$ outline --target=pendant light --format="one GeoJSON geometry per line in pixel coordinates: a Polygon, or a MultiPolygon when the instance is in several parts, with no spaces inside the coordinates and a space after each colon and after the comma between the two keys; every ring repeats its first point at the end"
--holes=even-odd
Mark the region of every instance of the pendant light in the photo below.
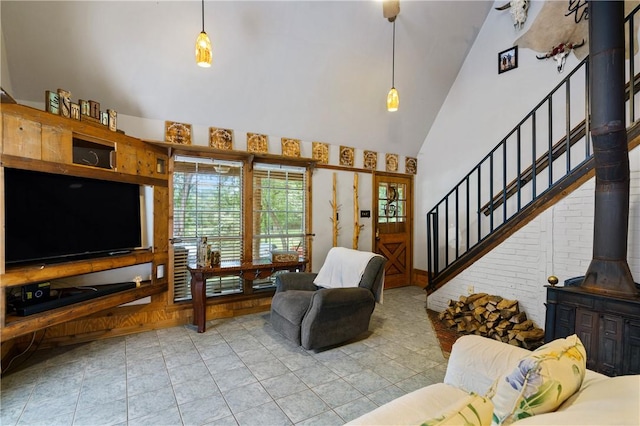
{"type": "Polygon", "coordinates": [[[392,71],[392,87],[388,93],[387,98],[387,110],[391,112],[397,111],[399,106],[399,95],[397,90],[394,85],[395,69],[395,15],[392,20],[393,26],[393,36],[392,71]]]}
{"type": "Polygon", "coordinates": [[[196,42],[195,50],[195,54],[196,62],[198,66],[207,68],[211,66],[212,58],[212,49],[211,42],[207,34],[204,29],[204,0],[202,0],[202,30],[198,36],[196,42]]]}

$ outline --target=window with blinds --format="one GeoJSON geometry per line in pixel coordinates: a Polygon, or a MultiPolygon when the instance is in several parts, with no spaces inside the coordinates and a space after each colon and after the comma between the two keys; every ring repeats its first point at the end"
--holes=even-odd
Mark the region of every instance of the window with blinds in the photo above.
{"type": "MultiPolygon", "coordinates": [[[[190,284],[190,277],[186,266],[196,264],[197,245],[201,237],[206,237],[213,249],[221,252],[221,261],[243,261],[243,163],[238,161],[224,161],[201,158],[177,156],[174,161],[173,182],[173,231],[174,253],[174,301],[191,299],[190,284]]],[[[207,280],[207,296],[215,296],[243,292],[243,283],[239,277],[215,277],[207,280]]]]}
{"type": "MultiPolygon", "coordinates": [[[[253,231],[252,252],[254,260],[259,259],[270,259],[272,250],[297,251],[302,258],[306,255],[306,219],[307,200],[306,169],[299,167],[264,164],[255,164],[253,171],[253,231]]],[[[265,282],[261,284],[256,282],[253,286],[269,284],[265,282]]]]}

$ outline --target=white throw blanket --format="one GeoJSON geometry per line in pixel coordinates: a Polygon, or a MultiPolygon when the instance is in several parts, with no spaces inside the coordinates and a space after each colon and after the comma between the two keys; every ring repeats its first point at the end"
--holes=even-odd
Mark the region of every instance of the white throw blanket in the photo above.
{"type": "MultiPolygon", "coordinates": [[[[324,263],[314,281],[315,285],[326,288],[334,288],[357,287],[361,279],[365,269],[372,257],[380,255],[374,253],[361,251],[340,247],[333,247],[328,253],[324,263]]],[[[382,303],[382,297],[384,282],[384,274],[383,281],[378,292],[375,296],[378,303],[382,303]]]]}

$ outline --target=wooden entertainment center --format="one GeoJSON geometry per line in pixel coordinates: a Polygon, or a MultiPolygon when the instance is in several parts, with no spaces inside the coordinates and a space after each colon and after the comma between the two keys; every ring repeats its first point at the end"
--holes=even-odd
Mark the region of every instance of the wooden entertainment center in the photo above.
{"type": "MultiPolygon", "coordinates": [[[[0,131],[2,135],[0,142],[0,195],[4,200],[4,168],[22,169],[135,184],[153,188],[153,240],[150,248],[135,250],[129,253],[112,256],[47,265],[16,266],[6,267],[5,262],[5,232],[0,243],[0,312],[1,342],[6,342],[17,337],[33,333],[46,328],[88,316],[132,301],[150,296],[162,298],[165,305],[168,285],[169,262],[168,251],[169,245],[168,234],[169,186],[167,149],[111,130],[102,125],[66,118],[17,104],[3,104],[0,119],[0,131]],[[151,264],[151,279],[142,281],[139,287],[22,317],[6,312],[6,296],[8,288],[136,265],[151,264]],[[91,152],[97,161],[81,161],[85,152],[91,152]]],[[[5,230],[4,208],[0,213],[0,226],[5,230]]],[[[3,346],[2,355],[7,353],[3,346]]]]}

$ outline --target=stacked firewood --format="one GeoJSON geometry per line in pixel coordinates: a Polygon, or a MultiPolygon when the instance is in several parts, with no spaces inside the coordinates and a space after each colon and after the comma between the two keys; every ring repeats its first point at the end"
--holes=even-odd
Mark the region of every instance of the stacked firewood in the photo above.
{"type": "Polygon", "coordinates": [[[447,308],[439,314],[439,318],[446,326],[464,334],[473,334],[495,339],[513,345],[532,350],[542,345],[545,332],[528,319],[525,312],[520,312],[517,300],[502,299],[502,297],[483,293],[477,293],[467,296],[460,296],[458,301],[450,300],[447,308]]]}

